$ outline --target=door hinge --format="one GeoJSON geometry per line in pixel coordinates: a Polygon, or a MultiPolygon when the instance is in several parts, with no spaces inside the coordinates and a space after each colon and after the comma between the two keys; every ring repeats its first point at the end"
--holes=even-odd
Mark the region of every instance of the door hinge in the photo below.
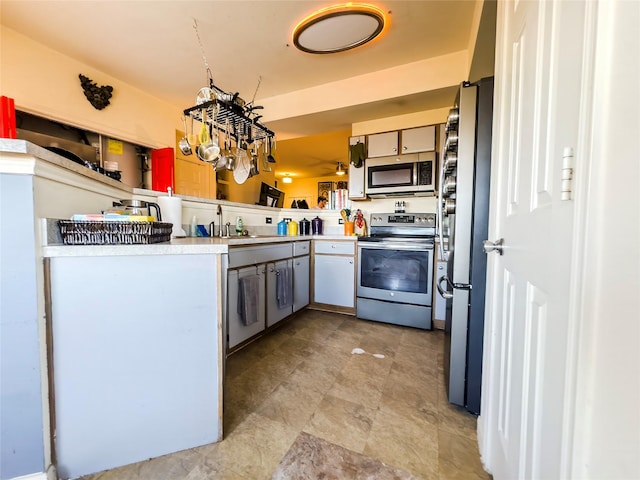
{"type": "Polygon", "coordinates": [[[573,153],[573,148],[569,147],[565,147],[563,153],[562,162],[561,185],[561,201],[567,201],[572,199],[572,189],[574,164],[573,153]]]}

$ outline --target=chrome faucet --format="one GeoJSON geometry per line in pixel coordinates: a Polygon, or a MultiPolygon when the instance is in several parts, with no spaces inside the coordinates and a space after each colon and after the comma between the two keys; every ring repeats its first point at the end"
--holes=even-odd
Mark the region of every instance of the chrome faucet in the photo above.
{"type": "Polygon", "coordinates": [[[219,233],[218,235],[219,237],[223,237],[223,231],[222,214],[222,210],[220,205],[218,205],[217,208],[217,212],[219,229],[219,233]]]}

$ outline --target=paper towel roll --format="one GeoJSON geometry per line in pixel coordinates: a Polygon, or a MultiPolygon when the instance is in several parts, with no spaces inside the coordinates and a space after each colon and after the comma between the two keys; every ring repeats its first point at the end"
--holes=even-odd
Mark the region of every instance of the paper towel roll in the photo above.
{"type": "Polygon", "coordinates": [[[163,220],[173,224],[171,237],[175,238],[176,237],[185,237],[186,234],[182,227],[182,201],[180,198],[165,196],[163,197],[158,197],[158,202],[163,220]]]}

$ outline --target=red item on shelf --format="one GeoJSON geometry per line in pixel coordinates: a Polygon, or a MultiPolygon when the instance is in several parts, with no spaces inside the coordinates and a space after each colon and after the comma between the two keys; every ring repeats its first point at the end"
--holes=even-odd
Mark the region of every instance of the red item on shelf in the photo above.
{"type": "Polygon", "coordinates": [[[15,106],[14,99],[4,96],[0,96],[0,137],[15,139],[16,137],[16,125],[15,106]]]}
{"type": "Polygon", "coordinates": [[[152,190],[156,191],[167,192],[167,188],[171,187],[172,191],[175,192],[174,161],[174,149],[170,147],[151,150],[152,186],[152,190]]]}

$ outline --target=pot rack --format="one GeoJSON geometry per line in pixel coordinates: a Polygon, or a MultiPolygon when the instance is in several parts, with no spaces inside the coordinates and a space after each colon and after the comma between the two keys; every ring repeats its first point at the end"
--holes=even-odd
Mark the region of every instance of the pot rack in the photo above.
{"type": "Polygon", "coordinates": [[[275,137],[275,133],[262,124],[259,120],[260,115],[256,115],[254,110],[263,108],[249,105],[241,105],[237,94],[229,94],[222,91],[213,85],[211,85],[213,94],[217,97],[229,98],[231,100],[224,100],[220,98],[216,98],[188,108],[183,111],[184,115],[203,123],[202,111],[206,109],[206,123],[220,132],[226,132],[227,119],[229,120],[230,130],[230,135],[238,144],[242,137],[250,132],[253,141],[269,140],[275,137]]]}

